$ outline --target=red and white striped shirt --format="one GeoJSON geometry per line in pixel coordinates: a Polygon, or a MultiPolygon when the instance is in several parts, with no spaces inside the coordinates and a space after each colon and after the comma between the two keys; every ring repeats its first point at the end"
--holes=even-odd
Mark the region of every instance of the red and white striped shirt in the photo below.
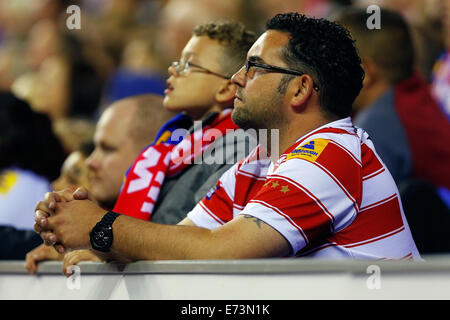
{"type": "Polygon", "coordinates": [[[258,154],[259,148],[255,149],[249,156],[236,164],[221,177],[216,186],[187,216],[198,226],[210,229],[219,227],[240,214],[252,215],[270,225],[286,238],[292,248],[292,255],[300,257],[371,259],[421,259],[404,215],[398,190],[390,173],[378,156],[368,134],[363,130],[353,126],[350,117],[330,123],[315,130],[302,137],[282,155],[276,164],[258,154]]]}

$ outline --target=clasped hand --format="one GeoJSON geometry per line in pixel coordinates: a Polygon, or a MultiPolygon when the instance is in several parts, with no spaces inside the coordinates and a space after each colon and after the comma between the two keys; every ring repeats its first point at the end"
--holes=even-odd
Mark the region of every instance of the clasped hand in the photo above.
{"type": "Polygon", "coordinates": [[[58,191],[50,192],[45,195],[44,201],[40,201],[36,206],[35,211],[35,223],[34,228],[35,232],[39,233],[45,244],[49,246],[54,246],[57,251],[62,254],[69,250],[82,249],[86,249],[90,247],[89,234],[91,230],[107,211],[101,209],[90,195],[87,189],[82,187],[73,192],[69,189],[58,191]]]}

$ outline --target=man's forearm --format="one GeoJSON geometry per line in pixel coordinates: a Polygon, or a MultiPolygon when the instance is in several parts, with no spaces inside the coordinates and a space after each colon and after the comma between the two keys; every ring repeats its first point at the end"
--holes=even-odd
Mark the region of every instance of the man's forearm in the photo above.
{"type": "Polygon", "coordinates": [[[133,261],[140,260],[159,260],[234,259],[257,258],[286,256],[290,251],[291,247],[287,241],[279,232],[255,217],[242,215],[230,222],[214,230],[210,230],[199,227],[188,225],[190,221],[184,221],[182,225],[165,225],[148,222],[123,215],[117,218],[113,226],[114,241],[112,247],[112,252],[126,257],[133,261]]]}
{"type": "MultiPolygon", "coordinates": [[[[211,244],[212,234],[210,230],[198,227],[178,225],[165,225],[142,221],[125,215],[120,215],[116,220],[113,226],[114,241],[111,249],[111,253],[122,257],[126,257],[132,261],[141,260],[166,260],[197,259],[208,259],[214,257],[211,244]]],[[[113,257],[109,253],[108,258],[113,257]]]]}

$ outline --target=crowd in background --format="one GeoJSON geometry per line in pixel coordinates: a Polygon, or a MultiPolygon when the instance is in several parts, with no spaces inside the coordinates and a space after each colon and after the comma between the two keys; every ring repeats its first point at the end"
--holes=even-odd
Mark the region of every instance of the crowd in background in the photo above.
{"type": "MultiPolygon", "coordinates": [[[[240,21],[258,35],[263,31],[265,22],[276,13],[295,11],[319,18],[332,18],[344,13],[353,6],[366,7],[373,4],[398,12],[408,23],[413,41],[414,63],[415,70],[425,82],[446,122],[439,124],[447,135],[434,137],[448,151],[448,122],[450,118],[450,6],[446,0],[370,0],[230,0],[226,1],[208,0],[17,0],[0,0],[0,133],[0,224],[30,230],[33,222],[33,205],[28,210],[23,206],[22,211],[30,210],[30,224],[15,224],[12,219],[1,218],[7,205],[1,203],[2,197],[14,183],[15,175],[11,168],[33,171],[32,184],[24,187],[23,196],[31,198],[34,204],[51,188],[50,182],[56,182],[52,188],[62,188],[80,182],[57,179],[64,162],[76,151],[80,157],[79,170],[86,170],[83,159],[89,156],[97,121],[104,110],[115,101],[140,94],[163,95],[166,88],[167,69],[171,62],[178,60],[182,49],[191,36],[195,26],[209,21],[224,20],[240,21]],[[81,8],[81,29],[68,29],[66,22],[71,14],[66,11],[71,4],[81,8]],[[13,142],[9,149],[5,146],[6,136],[13,142]],[[48,158],[35,156],[41,154],[47,154],[48,158]]],[[[428,180],[436,189],[437,198],[424,198],[424,206],[432,207],[427,201],[442,201],[440,208],[449,215],[437,218],[429,228],[444,226],[450,218],[448,198],[450,180],[437,185],[428,180]]],[[[435,243],[423,247],[417,243],[422,252],[450,251],[450,245],[439,246],[435,243]]],[[[448,162],[442,157],[442,162],[427,164],[448,171],[448,162]]],[[[412,227],[415,237],[427,237],[412,227]]],[[[377,127],[383,128],[386,123],[376,122],[377,127]]],[[[410,190],[407,185],[405,193],[424,189],[410,190]]],[[[421,203],[406,204],[417,208],[421,203]]],[[[395,54],[389,53],[387,60],[395,54]]],[[[445,173],[440,177],[449,178],[445,173]]],[[[400,187],[402,181],[396,180],[400,187]]],[[[416,192],[414,199],[419,199],[416,192]]]]}
{"type": "Polygon", "coordinates": [[[275,14],[281,12],[296,11],[320,18],[330,17],[352,5],[366,6],[376,4],[396,10],[402,14],[411,25],[415,44],[417,68],[427,80],[431,81],[434,66],[445,49],[444,28],[446,21],[442,7],[445,1],[437,0],[394,1],[338,0],[290,0],[284,1],[264,0],[260,1],[248,0],[217,1],[209,0],[127,0],[123,1],[103,0],[58,1],[44,0],[31,1],[19,0],[13,2],[0,0],[0,88],[13,91],[16,95],[27,100],[34,109],[48,114],[57,127],[64,127],[77,132],[88,131],[74,122],[57,125],[59,121],[83,118],[91,119],[99,114],[98,109],[113,100],[140,93],[163,93],[168,64],[177,60],[195,25],[220,19],[242,21],[247,27],[258,34],[262,31],[265,21],[275,14]],[[73,3],[81,8],[81,28],[69,30],[65,24],[70,15],[66,10],[73,3]]]}

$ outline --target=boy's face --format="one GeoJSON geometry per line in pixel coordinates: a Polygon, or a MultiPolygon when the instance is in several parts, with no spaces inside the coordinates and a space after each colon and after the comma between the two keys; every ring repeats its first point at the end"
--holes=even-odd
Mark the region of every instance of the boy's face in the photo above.
{"type": "MultiPolygon", "coordinates": [[[[202,118],[211,107],[217,104],[216,95],[228,81],[225,79],[199,68],[191,66],[189,70],[180,74],[176,70],[174,66],[168,68],[169,73],[169,77],[167,81],[167,89],[165,90],[164,107],[173,112],[185,112],[195,120],[202,118]]],[[[211,71],[222,75],[226,73],[222,68],[220,62],[224,57],[224,47],[216,40],[211,39],[206,36],[193,36],[183,49],[179,63],[183,65],[187,62],[194,64],[211,71]]]]}

